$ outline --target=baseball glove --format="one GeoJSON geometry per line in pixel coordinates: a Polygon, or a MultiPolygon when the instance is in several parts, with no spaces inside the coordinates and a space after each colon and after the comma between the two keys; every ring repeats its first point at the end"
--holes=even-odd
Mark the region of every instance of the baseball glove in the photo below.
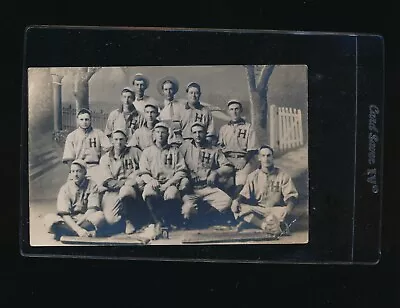
{"type": "Polygon", "coordinates": [[[280,222],[278,218],[274,215],[272,214],[268,214],[270,215],[266,216],[261,226],[261,229],[267,233],[269,234],[276,235],[280,235],[282,232],[282,230],[280,226],[280,222]]]}

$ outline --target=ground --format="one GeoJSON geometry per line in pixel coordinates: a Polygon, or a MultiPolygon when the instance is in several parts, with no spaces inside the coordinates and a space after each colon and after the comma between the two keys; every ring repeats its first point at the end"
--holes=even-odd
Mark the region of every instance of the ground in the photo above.
{"type": "MultiPolygon", "coordinates": [[[[51,246],[66,245],[54,240],[52,235],[46,232],[43,223],[43,219],[44,215],[55,210],[55,205],[57,193],[59,188],[65,181],[68,170],[64,165],[60,164],[36,179],[30,183],[30,202],[29,206],[30,222],[30,232],[31,246],[51,246]]],[[[308,243],[308,189],[307,146],[298,149],[285,154],[276,160],[276,164],[282,167],[291,175],[300,194],[300,201],[299,206],[295,209],[298,220],[294,222],[291,229],[292,233],[290,236],[284,236],[275,241],[253,242],[259,244],[277,244],[308,243]]],[[[200,230],[182,231],[171,231],[169,239],[161,239],[148,243],[151,245],[174,245],[181,244],[182,236],[190,232],[197,232],[200,230]]],[[[127,236],[121,234],[116,236],[126,238],[127,236]]],[[[219,233],[225,231],[215,231],[219,233]]]]}

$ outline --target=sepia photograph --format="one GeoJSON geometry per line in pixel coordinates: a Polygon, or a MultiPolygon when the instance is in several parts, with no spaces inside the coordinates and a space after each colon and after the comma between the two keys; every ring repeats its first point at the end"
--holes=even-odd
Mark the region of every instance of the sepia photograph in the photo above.
{"type": "Polygon", "coordinates": [[[29,233],[31,246],[136,245],[286,244],[308,244],[309,230],[308,95],[308,69],[306,65],[250,65],[179,66],[73,67],[36,67],[28,69],[29,233]]]}

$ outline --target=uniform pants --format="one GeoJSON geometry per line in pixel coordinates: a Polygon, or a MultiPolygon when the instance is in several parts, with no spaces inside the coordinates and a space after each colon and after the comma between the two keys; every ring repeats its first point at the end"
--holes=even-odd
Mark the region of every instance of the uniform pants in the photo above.
{"type": "Polygon", "coordinates": [[[127,219],[131,218],[134,213],[132,213],[130,207],[134,205],[137,194],[136,190],[133,186],[123,185],[118,192],[108,191],[105,192],[102,199],[102,209],[104,213],[105,218],[108,224],[112,225],[120,222],[122,218],[127,219]]]}
{"type": "Polygon", "coordinates": [[[241,208],[239,213],[234,213],[234,215],[236,219],[240,218],[249,223],[252,223],[252,220],[254,216],[261,217],[259,218],[264,219],[267,217],[272,214],[273,215],[277,217],[280,222],[283,222],[285,217],[282,214],[286,212],[287,208],[286,206],[280,206],[268,207],[248,205],[246,204],[241,204],[240,206],[241,208]]]}
{"type": "MultiPolygon", "coordinates": [[[[53,233],[62,232],[66,231],[65,236],[69,231],[69,235],[78,235],[67,225],[66,225],[62,217],[57,214],[51,213],[44,216],[45,225],[48,233],[53,233]]],[[[95,211],[88,216],[80,226],[86,230],[91,231],[85,228],[85,227],[93,226],[95,230],[99,230],[104,224],[105,220],[104,213],[101,211],[95,211]]],[[[79,214],[72,217],[76,222],[83,214],[79,214]]]]}
{"type": "Polygon", "coordinates": [[[227,194],[220,189],[215,187],[206,187],[202,188],[194,188],[192,194],[183,195],[182,199],[184,203],[182,207],[182,213],[185,218],[189,218],[193,214],[196,212],[197,204],[200,200],[200,199],[215,209],[220,212],[224,212],[231,207],[232,200],[227,194]]]}

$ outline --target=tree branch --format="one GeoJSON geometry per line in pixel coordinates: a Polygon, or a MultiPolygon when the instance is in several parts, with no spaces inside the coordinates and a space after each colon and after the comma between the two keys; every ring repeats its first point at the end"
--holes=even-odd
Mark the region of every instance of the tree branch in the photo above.
{"type": "Polygon", "coordinates": [[[249,89],[250,91],[254,91],[256,90],[255,75],[254,69],[254,65],[245,65],[246,73],[248,84],[249,89]]]}
{"type": "Polygon", "coordinates": [[[89,67],[87,71],[87,73],[85,77],[86,81],[89,81],[94,74],[99,70],[102,68],[100,67],[89,67]]]}
{"type": "Polygon", "coordinates": [[[257,92],[261,91],[266,89],[269,79],[275,67],[275,65],[265,65],[262,70],[258,81],[258,84],[256,88],[257,92]]]}

